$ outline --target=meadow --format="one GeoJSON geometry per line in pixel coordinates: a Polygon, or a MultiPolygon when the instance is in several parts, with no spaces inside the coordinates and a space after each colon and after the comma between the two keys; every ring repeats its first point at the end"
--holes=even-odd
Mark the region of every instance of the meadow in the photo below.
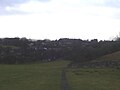
{"type": "Polygon", "coordinates": [[[80,68],[76,69],[68,69],[67,72],[67,77],[71,90],[120,90],[120,70],[119,70],[112,68],[100,68],[102,69],[98,68],[100,69],[90,68],[80,68]]]}
{"type": "Polygon", "coordinates": [[[42,63],[35,64],[31,64],[15,65],[0,65],[0,90],[61,90],[61,72],[64,67],[68,64],[68,61],[56,61],[52,62],[42,63]]]}
{"type": "MultiPolygon", "coordinates": [[[[27,64],[9,65],[0,65],[0,90],[61,90],[61,75],[63,68],[64,68],[71,62],[67,61],[52,61],[54,62],[39,63],[31,64],[27,64]]],[[[64,71],[66,71],[67,81],[69,85],[70,90],[119,90],[120,88],[120,69],[110,68],[74,68],[76,69],[70,68],[68,68],[64,71]]]]}

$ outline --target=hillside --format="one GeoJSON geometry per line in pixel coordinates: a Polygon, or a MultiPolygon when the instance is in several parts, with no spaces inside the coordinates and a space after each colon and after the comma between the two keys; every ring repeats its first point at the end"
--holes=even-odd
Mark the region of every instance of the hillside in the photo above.
{"type": "Polygon", "coordinates": [[[120,68],[120,51],[106,55],[103,56],[94,60],[82,63],[74,64],[73,63],[73,68],[74,66],[77,67],[82,67],[89,68],[87,67],[100,68],[108,67],[115,68],[120,68]]]}
{"type": "Polygon", "coordinates": [[[109,61],[113,60],[111,61],[116,60],[120,60],[120,51],[117,52],[103,56],[97,59],[97,60],[101,61],[100,60],[104,61],[102,60],[109,61]]]}

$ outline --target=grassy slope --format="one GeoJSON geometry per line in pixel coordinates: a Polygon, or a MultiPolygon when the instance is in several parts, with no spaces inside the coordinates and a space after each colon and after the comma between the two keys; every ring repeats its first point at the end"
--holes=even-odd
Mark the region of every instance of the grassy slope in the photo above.
{"type": "Polygon", "coordinates": [[[72,89],[70,90],[120,90],[120,70],[112,69],[92,69],[88,68],[90,69],[69,69],[67,73],[68,80],[70,85],[72,89]]]}
{"type": "Polygon", "coordinates": [[[117,52],[103,56],[97,59],[98,60],[120,60],[120,51],[117,52]]]}
{"type": "Polygon", "coordinates": [[[66,66],[67,63],[68,65],[68,61],[58,61],[54,62],[44,63],[38,64],[22,65],[0,65],[0,90],[60,90],[60,80],[61,72],[62,68],[66,66]]]}

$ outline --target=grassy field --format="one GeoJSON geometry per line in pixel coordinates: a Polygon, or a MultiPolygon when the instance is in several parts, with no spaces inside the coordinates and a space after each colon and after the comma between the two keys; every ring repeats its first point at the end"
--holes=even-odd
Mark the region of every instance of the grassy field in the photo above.
{"type": "Polygon", "coordinates": [[[103,69],[68,69],[67,73],[67,77],[69,82],[69,84],[71,88],[71,90],[120,90],[120,70],[107,68],[105,70],[105,68],[103,69]]]}
{"type": "Polygon", "coordinates": [[[66,66],[68,63],[68,61],[54,61],[56,62],[43,63],[35,64],[19,65],[0,65],[0,90],[62,90],[60,89],[61,72],[62,68],[66,66]]]}
{"type": "MultiPolygon", "coordinates": [[[[0,90],[61,90],[61,72],[64,67],[70,62],[66,61],[56,61],[54,62],[42,63],[34,64],[16,65],[0,65],[0,90]]],[[[118,69],[109,68],[99,69],[95,69],[91,68],[87,69],[77,68],[79,69],[68,69],[66,70],[67,78],[71,90],[120,90],[120,70],[118,69]]]]}

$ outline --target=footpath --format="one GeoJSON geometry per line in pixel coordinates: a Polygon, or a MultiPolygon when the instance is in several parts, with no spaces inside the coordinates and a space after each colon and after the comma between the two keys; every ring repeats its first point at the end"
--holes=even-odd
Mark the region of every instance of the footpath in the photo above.
{"type": "Polygon", "coordinates": [[[70,90],[70,89],[66,75],[66,69],[64,67],[61,74],[61,90],[70,90]]]}

